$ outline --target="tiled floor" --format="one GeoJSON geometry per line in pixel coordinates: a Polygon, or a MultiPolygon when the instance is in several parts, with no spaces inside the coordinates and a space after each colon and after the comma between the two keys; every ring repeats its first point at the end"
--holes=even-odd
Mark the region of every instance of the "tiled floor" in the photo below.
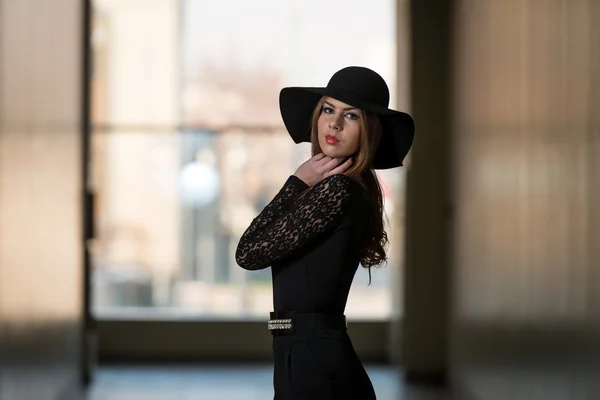
{"type": "MultiPolygon", "coordinates": [[[[265,400],[272,399],[272,367],[268,365],[249,366],[119,366],[103,367],[96,372],[95,381],[88,394],[87,400],[205,400],[265,400]]],[[[378,400],[447,400],[447,397],[435,390],[407,388],[402,382],[397,371],[391,368],[367,365],[366,368],[376,389],[378,400]]]]}

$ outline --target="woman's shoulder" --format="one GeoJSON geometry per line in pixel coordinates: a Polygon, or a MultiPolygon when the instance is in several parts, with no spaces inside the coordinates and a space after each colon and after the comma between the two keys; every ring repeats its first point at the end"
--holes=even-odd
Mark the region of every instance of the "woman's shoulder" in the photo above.
{"type": "Polygon", "coordinates": [[[362,185],[357,178],[348,175],[342,174],[335,174],[327,177],[320,181],[315,187],[320,186],[331,187],[340,189],[345,190],[353,190],[359,188],[364,189],[362,185]]]}
{"type": "Polygon", "coordinates": [[[314,188],[321,187],[317,190],[325,190],[334,193],[346,193],[349,197],[356,198],[367,199],[367,190],[357,177],[343,174],[334,174],[320,181],[314,188]]]}

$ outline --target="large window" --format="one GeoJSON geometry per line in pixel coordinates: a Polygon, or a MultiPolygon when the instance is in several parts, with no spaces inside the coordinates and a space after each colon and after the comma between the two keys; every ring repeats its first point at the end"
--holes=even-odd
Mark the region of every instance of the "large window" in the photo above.
{"type": "MultiPolygon", "coordinates": [[[[285,85],[325,85],[332,74],[345,65],[366,65],[380,72],[391,86],[392,106],[396,105],[397,60],[396,55],[395,0],[366,3],[356,0],[284,2],[277,0],[221,0],[217,1],[169,0],[95,0],[93,27],[93,142],[91,183],[95,194],[95,238],[91,247],[93,259],[93,310],[97,317],[134,312],[168,316],[263,317],[272,309],[270,269],[250,273],[235,264],[234,253],[239,238],[250,222],[274,196],[286,179],[310,154],[308,145],[295,145],[284,130],[278,108],[278,91],[285,85]]],[[[356,275],[346,311],[349,317],[384,319],[392,314],[392,290],[401,274],[404,184],[404,169],[378,172],[385,192],[390,244],[388,265],[372,271],[372,284],[368,285],[368,272],[361,268],[356,275]]]]}

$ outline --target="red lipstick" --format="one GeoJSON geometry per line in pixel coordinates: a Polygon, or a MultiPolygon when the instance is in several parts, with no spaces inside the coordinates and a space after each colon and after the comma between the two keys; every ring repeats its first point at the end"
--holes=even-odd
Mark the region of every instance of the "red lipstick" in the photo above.
{"type": "Polygon", "coordinates": [[[337,144],[339,141],[340,140],[336,137],[332,135],[327,135],[325,138],[326,142],[331,145],[337,144]]]}

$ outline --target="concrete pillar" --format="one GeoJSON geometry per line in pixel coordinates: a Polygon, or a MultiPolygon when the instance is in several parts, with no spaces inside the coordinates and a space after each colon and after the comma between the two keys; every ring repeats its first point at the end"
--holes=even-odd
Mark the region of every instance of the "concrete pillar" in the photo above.
{"type": "Polygon", "coordinates": [[[417,381],[443,381],[447,363],[447,341],[449,249],[449,219],[451,215],[450,192],[450,99],[451,57],[450,0],[420,0],[411,2],[411,110],[416,123],[415,143],[411,152],[407,175],[405,274],[404,279],[405,288],[402,359],[407,379],[417,381]]]}
{"type": "Polygon", "coordinates": [[[82,167],[83,53],[84,33],[82,0],[0,0],[0,399],[5,400],[37,399],[42,400],[72,399],[78,397],[80,385],[83,296],[82,167]]]}

